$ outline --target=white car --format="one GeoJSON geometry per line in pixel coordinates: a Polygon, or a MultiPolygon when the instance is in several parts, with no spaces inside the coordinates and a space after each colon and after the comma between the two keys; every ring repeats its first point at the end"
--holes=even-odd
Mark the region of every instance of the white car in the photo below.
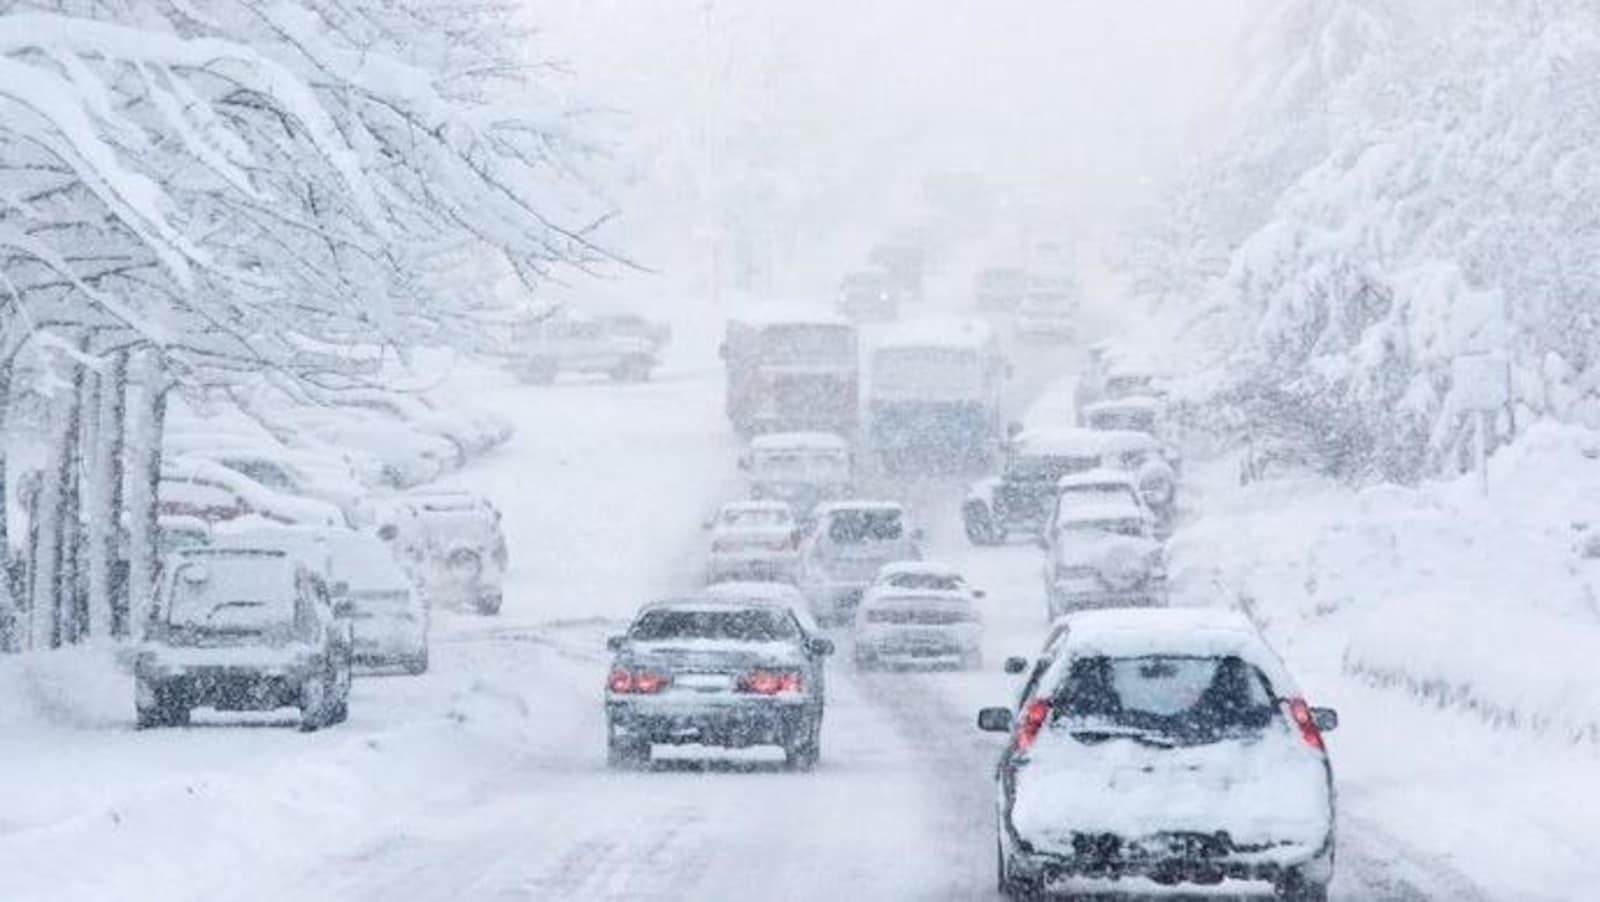
{"type": "Polygon", "coordinates": [[[604,319],[588,316],[561,314],[553,317],[527,323],[520,327],[515,338],[521,358],[515,369],[524,381],[537,384],[551,383],[562,373],[604,374],[615,381],[635,382],[648,380],[660,363],[657,339],[618,330],[604,319]]]}
{"type": "Polygon", "coordinates": [[[1052,893],[1107,890],[1129,879],[1128,893],[1146,892],[1151,881],[1173,888],[1213,887],[1225,880],[1266,884],[1284,901],[1325,902],[1334,867],[1336,798],[1324,734],[1338,725],[1334,710],[1310,707],[1276,655],[1242,614],[1213,608],[1084,612],[1069,617],[1053,658],[1017,708],[985,708],[979,715],[979,728],[1011,735],[997,771],[998,883],[1006,897],[1031,900],[1052,893]]]}
{"type": "Polygon", "coordinates": [[[1154,523],[1148,511],[1129,500],[1062,507],[1045,542],[1047,552],[1044,579],[1050,619],[1079,609],[1097,607],[1141,607],[1165,605],[1167,598],[1167,575],[1163,545],[1155,536],[1154,523]]]}
{"type": "Polygon", "coordinates": [[[393,488],[409,488],[430,481],[459,466],[462,461],[460,450],[450,441],[414,428],[380,413],[349,407],[336,409],[319,407],[286,410],[281,413],[283,421],[298,433],[304,433],[314,442],[346,447],[378,461],[381,468],[380,483],[393,488]]]}
{"type": "Polygon", "coordinates": [[[902,666],[928,666],[953,665],[967,670],[981,667],[982,622],[970,591],[963,587],[955,590],[909,589],[899,590],[883,589],[867,593],[856,613],[854,635],[857,669],[869,669],[885,665],[902,666]]]}
{"type": "Polygon", "coordinates": [[[384,667],[398,666],[413,674],[428,670],[430,613],[422,596],[386,544],[375,535],[347,528],[230,524],[216,530],[210,545],[219,548],[265,548],[282,550],[318,570],[329,588],[333,601],[353,620],[354,663],[384,667]]]}
{"type": "Polygon", "coordinates": [[[763,435],[753,439],[739,463],[748,478],[750,496],[755,499],[772,499],[784,501],[800,516],[806,516],[819,502],[849,497],[853,480],[853,462],[849,444],[838,435],[822,432],[789,432],[763,435]]]}
{"type": "Polygon", "coordinates": [[[492,449],[510,438],[514,428],[503,419],[457,406],[452,409],[443,409],[420,394],[367,389],[341,391],[327,394],[327,400],[336,406],[354,407],[377,412],[420,431],[443,438],[457,446],[464,455],[480,454],[492,449]]]}
{"type": "Polygon", "coordinates": [[[780,501],[741,501],[724,504],[713,519],[704,524],[710,533],[706,569],[706,583],[713,583],[729,579],[752,578],[777,580],[792,579],[797,559],[798,526],[788,505],[780,501]]]}
{"type": "Polygon", "coordinates": [[[380,516],[379,536],[390,543],[398,559],[420,586],[429,604],[466,608],[488,616],[499,613],[503,599],[503,583],[508,560],[507,543],[500,527],[500,512],[486,500],[462,491],[418,491],[402,496],[393,509],[380,516]]]}
{"type": "Polygon", "coordinates": [[[371,514],[368,491],[355,477],[347,464],[313,452],[285,447],[275,441],[259,442],[186,434],[175,439],[169,435],[164,444],[167,453],[209,460],[233,470],[276,492],[321,500],[338,506],[350,524],[366,522],[371,514]]]}
{"type": "Polygon", "coordinates": [[[327,502],[275,491],[224,465],[205,459],[179,456],[165,458],[162,463],[158,491],[158,509],[163,516],[195,516],[213,523],[253,514],[282,523],[298,523],[327,526],[347,526],[345,514],[340,508],[327,502]]]}
{"type": "Polygon", "coordinates": [[[864,593],[885,564],[921,558],[921,530],[910,526],[908,514],[899,503],[884,501],[856,500],[824,503],[814,511],[801,551],[797,582],[806,597],[816,620],[823,623],[849,623],[864,593]]]}

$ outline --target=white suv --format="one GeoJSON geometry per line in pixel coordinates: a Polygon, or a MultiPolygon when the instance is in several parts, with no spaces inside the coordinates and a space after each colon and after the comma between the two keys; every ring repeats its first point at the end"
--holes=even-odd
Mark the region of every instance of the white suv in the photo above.
{"type": "Polygon", "coordinates": [[[1336,795],[1323,734],[1338,725],[1334,710],[1310,707],[1275,654],[1242,614],[1216,609],[1156,609],[1082,612],[1066,618],[1052,661],[1015,710],[986,708],[979,715],[979,728],[1012,736],[997,771],[998,885],[1011,898],[1037,898],[1048,892],[1077,892],[1090,880],[1097,892],[1133,877],[1169,886],[1220,884],[1223,880],[1266,882],[1282,900],[1323,902],[1334,871],[1336,795]]]}

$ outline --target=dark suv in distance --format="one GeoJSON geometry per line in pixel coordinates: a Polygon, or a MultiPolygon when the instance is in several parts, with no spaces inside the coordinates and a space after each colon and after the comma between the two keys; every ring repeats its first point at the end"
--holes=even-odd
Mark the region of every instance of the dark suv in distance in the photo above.
{"type": "Polygon", "coordinates": [[[653,744],[696,744],[726,748],[773,745],[782,747],[790,769],[810,769],[818,762],[825,697],[824,659],[833,652],[832,640],[811,634],[790,607],[778,603],[700,599],[656,603],[644,607],[626,632],[607,643],[615,655],[604,692],[608,723],[608,763],[616,767],[638,767],[649,763],[653,744]]]}
{"type": "Polygon", "coordinates": [[[351,681],[352,625],[331,604],[328,586],[316,572],[282,550],[192,548],[170,557],[135,660],[137,718],[139,727],[186,725],[195,707],[211,707],[221,711],[257,711],[288,707],[298,708],[303,729],[315,729],[346,719],[351,681]]]}

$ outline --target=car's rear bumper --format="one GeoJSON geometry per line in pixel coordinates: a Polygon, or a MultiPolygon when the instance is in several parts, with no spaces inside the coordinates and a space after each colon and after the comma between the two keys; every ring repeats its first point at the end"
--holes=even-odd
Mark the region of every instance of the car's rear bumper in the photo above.
{"type": "Polygon", "coordinates": [[[702,702],[667,698],[622,700],[612,697],[606,703],[608,718],[616,734],[656,744],[699,744],[735,748],[757,745],[785,745],[804,732],[806,721],[821,709],[808,696],[795,696],[783,698],[735,699],[702,702]]]}
{"type": "Polygon", "coordinates": [[[914,664],[933,664],[960,660],[976,653],[979,647],[977,635],[956,629],[944,630],[926,629],[922,631],[868,630],[858,628],[856,639],[856,652],[858,657],[870,657],[886,662],[914,664]]]}
{"type": "Polygon", "coordinates": [[[426,656],[427,652],[426,636],[414,636],[400,635],[366,638],[358,635],[354,644],[352,658],[354,663],[371,666],[382,666],[407,663],[426,656]]]}
{"type": "Polygon", "coordinates": [[[1207,886],[1230,880],[1275,883],[1292,879],[1323,885],[1332,879],[1334,855],[1332,835],[1317,844],[1288,840],[1242,848],[1232,846],[1223,835],[1186,834],[1158,842],[1144,841],[1138,845],[1109,834],[1088,834],[1074,837],[1072,852],[1045,851],[1028,847],[1013,848],[1007,867],[1010,874],[1046,887],[1071,880],[1114,880],[1139,877],[1165,885],[1189,884],[1207,886]]]}

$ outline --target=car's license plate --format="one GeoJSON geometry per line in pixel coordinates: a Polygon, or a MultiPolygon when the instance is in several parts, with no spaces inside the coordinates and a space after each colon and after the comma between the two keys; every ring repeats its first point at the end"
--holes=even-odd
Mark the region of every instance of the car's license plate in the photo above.
{"type": "Polygon", "coordinates": [[[682,673],[674,676],[674,685],[686,689],[703,692],[726,691],[731,687],[731,678],[728,674],[716,673],[682,673]]]}

